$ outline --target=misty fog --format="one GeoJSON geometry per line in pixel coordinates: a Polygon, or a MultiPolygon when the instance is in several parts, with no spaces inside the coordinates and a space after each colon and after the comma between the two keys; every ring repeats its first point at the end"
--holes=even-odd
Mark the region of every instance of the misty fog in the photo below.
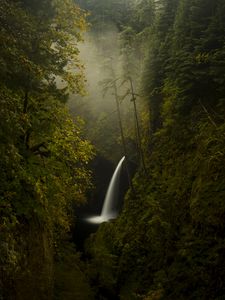
{"type": "MultiPolygon", "coordinates": [[[[118,122],[118,116],[116,110],[115,96],[107,81],[111,82],[115,80],[118,88],[119,97],[125,95],[128,89],[128,84],[124,81],[123,74],[123,57],[121,54],[120,45],[121,41],[116,26],[107,24],[105,28],[97,32],[90,31],[85,34],[84,38],[84,42],[79,45],[81,63],[84,63],[86,80],[86,96],[80,97],[73,95],[70,96],[69,107],[74,116],[78,115],[82,117],[86,124],[85,126],[87,138],[91,140],[97,148],[100,153],[107,158],[109,155],[112,159],[112,146],[115,150],[113,157],[116,162],[122,156],[121,141],[118,122]]],[[[132,136],[134,129],[132,104],[129,95],[120,101],[120,107],[123,118],[125,134],[132,136]],[[129,127],[126,120],[129,120],[129,127]]]]}

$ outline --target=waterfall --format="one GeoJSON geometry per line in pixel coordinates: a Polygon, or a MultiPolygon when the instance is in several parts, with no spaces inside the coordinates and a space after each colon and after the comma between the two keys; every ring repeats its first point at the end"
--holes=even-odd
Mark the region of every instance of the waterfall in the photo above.
{"type": "Polygon", "coordinates": [[[104,201],[102,209],[101,214],[100,216],[97,216],[86,219],[88,222],[92,223],[96,223],[96,224],[108,221],[112,219],[116,218],[118,213],[116,209],[116,205],[115,205],[118,199],[119,193],[119,189],[120,175],[122,167],[122,164],[125,158],[125,157],[126,156],[122,157],[117,166],[110,181],[104,201]]]}

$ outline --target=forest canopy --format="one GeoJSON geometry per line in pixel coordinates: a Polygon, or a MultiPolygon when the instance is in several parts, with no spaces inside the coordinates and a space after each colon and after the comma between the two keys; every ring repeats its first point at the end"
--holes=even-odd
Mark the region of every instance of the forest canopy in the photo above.
{"type": "Polygon", "coordinates": [[[115,222],[103,224],[96,233],[87,241],[87,251],[90,256],[90,278],[99,285],[98,292],[105,299],[182,299],[223,299],[225,294],[223,282],[224,272],[224,198],[225,170],[224,166],[225,106],[225,64],[225,6],[224,1],[174,0],[150,1],[127,1],[129,8],[128,18],[119,33],[122,37],[121,52],[126,54],[125,73],[131,76],[137,88],[141,134],[141,146],[144,157],[146,172],[142,160],[139,161],[139,168],[133,180],[134,190],[127,193],[122,213],[115,222]],[[139,75],[136,77],[132,67],[135,63],[139,68],[139,75]],[[141,78],[141,83],[137,85],[137,79],[141,78]],[[140,102],[146,104],[140,107],[140,102]],[[150,117],[146,117],[147,110],[150,117]]]}
{"type": "Polygon", "coordinates": [[[0,195],[0,226],[1,230],[0,241],[1,258],[0,263],[0,299],[50,299],[52,293],[53,271],[53,255],[61,240],[70,227],[72,221],[74,204],[84,201],[86,189],[90,186],[90,173],[87,168],[87,164],[92,156],[93,149],[89,142],[82,137],[82,122],[78,120],[73,120],[65,106],[65,102],[70,92],[78,94],[83,93],[84,78],[82,65],[79,61],[77,43],[82,40],[81,33],[86,28],[85,13],[71,1],[8,1],[0,0],[0,65],[1,69],[0,80],[0,99],[1,103],[0,118],[0,149],[1,157],[0,164],[1,172],[0,195]]]}
{"type": "MultiPolygon", "coordinates": [[[[1,171],[0,190],[0,299],[5,300],[57,300],[88,299],[117,300],[167,300],[186,299],[219,300],[225,297],[224,277],[225,273],[224,233],[225,197],[225,0],[92,0],[31,0],[0,1],[0,167],[1,171]],[[77,206],[93,199],[93,178],[97,169],[90,170],[89,165],[96,151],[96,157],[93,166],[98,162],[108,164],[115,162],[125,154],[129,187],[123,202],[123,207],[117,219],[101,224],[94,234],[90,235],[82,249],[83,253],[78,253],[72,236],[80,233],[77,227],[77,206]]],[[[100,182],[105,182],[106,173],[102,172],[100,182]]]]}

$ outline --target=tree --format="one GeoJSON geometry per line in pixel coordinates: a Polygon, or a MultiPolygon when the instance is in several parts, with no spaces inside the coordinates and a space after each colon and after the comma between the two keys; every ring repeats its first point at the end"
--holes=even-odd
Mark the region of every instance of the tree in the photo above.
{"type": "Polygon", "coordinates": [[[0,186],[1,240],[0,284],[1,296],[5,299],[50,299],[52,295],[53,277],[53,256],[57,243],[69,229],[71,224],[74,204],[84,201],[86,188],[90,185],[90,174],[86,167],[92,155],[92,146],[86,140],[81,137],[81,121],[72,119],[65,108],[65,102],[68,97],[68,92],[82,93],[83,87],[83,68],[79,61],[77,44],[81,39],[81,32],[85,27],[85,13],[71,1],[17,1],[10,2],[2,0],[0,4],[0,22],[1,26],[0,35],[1,46],[0,51],[1,56],[0,65],[2,70],[0,78],[1,124],[0,136],[2,141],[0,145],[2,178],[0,186]]]}
{"type": "Polygon", "coordinates": [[[111,224],[104,224],[94,236],[93,267],[97,263],[101,266],[101,255],[94,249],[100,249],[108,257],[113,257],[114,261],[108,264],[107,272],[100,267],[100,276],[106,278],[115,270],[113,281],[107,286],[108,290],[114,288],[116,279],[116,286],[120,299],[219,299],[224,297],[225,293],[223,285],[224,269],[224,195],[224,94],[224,75],[221,71],[224,67],[224,1],[182,1],[157,1],[154,22],[148,36],[149,53],[145,65],[143,90],[151,113],[151,133],[148,138],[149,148],[147,164],[149,179],[144,178],[139,170],[133,180],[136,196],[135,200],[128,192],[126,197],[123,210],[119,218],[111,224]],[[113,238],[112,244],[107,243],[108,231],[113,238]]]}

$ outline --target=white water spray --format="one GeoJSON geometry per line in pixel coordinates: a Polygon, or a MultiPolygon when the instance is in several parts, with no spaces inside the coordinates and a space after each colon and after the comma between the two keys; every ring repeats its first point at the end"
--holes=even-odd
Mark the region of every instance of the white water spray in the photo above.
{"type": "Polygon", "coordinates": [[[119,187],[119,183],[120,175],[122,167],[122,164],[125,158],[125,155],[119,162],[114,172],[107,190],[103,206],[101,213],[101,215],[99,216],[92,217],[87,219],[88,222],[98,224],[109,221],[110,219],[114,219],[116,218],[118,213],[115,208],[115,203],[118,198],[119,187]]]}

